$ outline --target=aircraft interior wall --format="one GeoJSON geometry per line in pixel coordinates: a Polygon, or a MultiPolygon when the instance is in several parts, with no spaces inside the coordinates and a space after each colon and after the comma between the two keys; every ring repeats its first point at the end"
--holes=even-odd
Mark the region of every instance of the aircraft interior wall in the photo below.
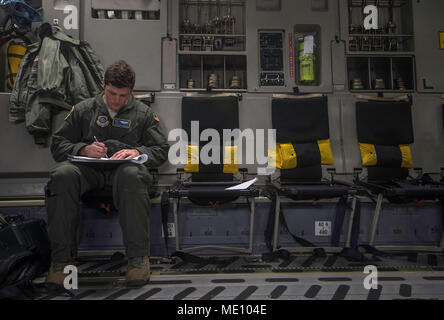
{"type": "MultiPolygon", "coordinates": [[[[444,51],[439,45],[439,31],[444,32],[444,19],[438,14],[444,12],[444,2],[439,0],[418,1],[395,0],[403,5],[394,9],[394,18],[404,33],[403,40],[397,43],[397,50],[362,51],[353,47],[349,19],[357,22],[360,18],[356,8],[350,9],[344,0],[286,0],[278,1],[232,0],[233,13],[237,18],[236,30],[240,35],[234,39],[234,47],[218,52],[207,50],[193,51],[186,47],[188,35],[181,30],[188,2],[188,19],[194,20],[199,1],[184,0],[178,1],[135,1],[75,0],[63,1],[43,0],[44,21],[61,25],[66,15],[62,10],[62,4],[68,3],[79,8],[79,29],[65,30],[70,36],[89,42],[105,66],[118,59],[125,59],[135,68],[137,75],[136,94],[152,93],[156,96],[152,107],[165,125],[167,132],[181,127],[181,102],[183,97],[194,93],[205,94],[211,72],[220,75],[220,87],[211,93],[238,93],[240,97],[240,129],[271,129],[271,102],[274,94],[293,94],[296,87],[300,93],[318,93],[328,96],[330,135],[335,162],[333,166],[343,179],[353,181],[353,169],[362,167],[358,143],[355,112],[358,95],[393,97],[407,94],[412,98],[415,142],[412,147],[414,167],[422,168],[439,179],[444,163],[444,126],[443,119],[444,89],[444,51]],[[307,84],[299,77],[298,34],[315,34],[315,80],[307,84]],[[282,36],[282,69],[271,72],[261,69],[261,33],[282,36]],[[143,11],[139,18],[126,19],[105,17],[111,9],[115,13],[123,11],[143,11]],[[375,88],[374,82],[380,68],[385,80],[385,88],[375,88]],[[264,84],[260,82],[278,74],[283,83],[264,84]],[[241,78],[240,88],[230,89],[230,83],[235,74],[241,78]],[[195,88],[186,88],[189,75],[196,78],[195,88]],[[165,44],[170,41],[176,54],[167,54],[165,44]],[[362,77],[363,87],[354,86],[353,79],[362,77]],[[406,88],[400,88],[398,81],[402,74],[406,88]],[[108,3],[112,3],[117,8],[107,8],[108,3]]],[[[12,124],[8,122],[8,103],[10,95],[4,84],[0,84],[0,129],[0,199],[37,199],[42,201],[49,168],[54,164],[48,148],[35,145],[32,138],[26,131],[24,124],[12,124]]],[[[423,229],[427,243],[439,241],[431,226],[439,214],[439,207],[433,206],[424,209],[413,207],[410,219],[423,210],[432,212],[423,229]]],[[[175,180],[173,175],[179,167],[167,163],[160,168],[160,187],[167,188],[175,180]]],[[[392,229],[381,232],[386,236],[381,242],[396,244],[392,229]]],[[[67,112],[62,112],[53,118],[53,129],[59,125],[67,112]]],[[[7,70],[4,48],[0,60],[0,70],[7,70]]],[[[386,22],[388,12],[386,6],[381,10],[380,23],[386,22]]],[[[264,227],[266,208],[262,208],[263,216],[259,220],[259,230],[264,227]]],[[[257,172],[258,164],[248,164],[247,168],[253,174],[257,172]]],[[[328,209],[320,209],[314,213],[320,219],[328,209]]],[[[410,229],[407,217],[401,224],[405,230],[410,229]]],[[[215,4],[207,15],[216,15],[215,4]]],[[[405,238],[406,243],[414,242],[419,239],[405,238]]],[[[190,241],[204,242],[207,238],[198,238],[190,241]]],[[[203,220],[195,220],[202,227],[207,221],[203,220]]],[[[259,186],[264,183],[266,177],[260,177],[259,186]]],[[[237,230],[242,243],[243,230],[237,230]]],[[[224,228],[235,222],[224,221],[224,228]]],[[[312,221],[300,229],[309,229],[312,221]]],[[[324,178],[330,176],[324,167],[324,178]]],[[[221,8],[227,10],[227,1],[221,1],[226,5],[221,8]]],[[[368,237],[368,230],[363,232],[363,237],[368,237]]],[[[369,220],[373,209],[368,209],[369,220]]],[[[190,219],[194,217],[191,208],[190,219]]]]}

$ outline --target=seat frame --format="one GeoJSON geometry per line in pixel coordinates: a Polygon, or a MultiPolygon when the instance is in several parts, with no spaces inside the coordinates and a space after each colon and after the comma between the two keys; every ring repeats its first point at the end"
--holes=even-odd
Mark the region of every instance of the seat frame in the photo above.
{"type": "MultiPolygon", "coordinates": [[[[280,247],[279,249],[286,250],[290,252],[304,252],[313,252],[314,249],[324,249],[324,251],[331,253],[337,253],[341,252],[345,248],[351,248],[351,236],[352,228],[355,216],[356,203],[357,199],[357,194],[352,191],[349,191],[349,198],[351,195],[352,201],[352,208],[347,229],[346,243],[344,247],[322,246],[324,247],[280,247]]],[[[304,200],[296,200],[289,198],[282,194],[282,186],[277,183],[270,183],[271,190],[273,189],[276,196],[275,217],[273,235],[273,251],[277,251],[279,243],[280,217],[280,206],[282,202],[281,198],[291,199],[291,202],[308,201],[308,199],[304,200]]],[[[319,198],[322,199],[334,199],[339,197],[333,197],[331,198],[319,198]]],[[[297,186],[296,182],[293,186],[297,186]]],[[[298,185],[303,185],[302,183],[298,185]]]]}
{"type": "MultiPolygon", "coordinates": [[[[390,245],[375,246],[375,242],[376,234],[379,222],[382,212],[382,206],[384,199],[388,196],[394,196],[399,195],[401,197],[403,188],[391,188],[382,184],[364,181],[360,180],[358,176],[355,176],[355,182],[356,184],[363,187],[367,189],[371,192],[377,195],[376,204],[374,212],[371,230],[369,245],[375,248],[392,251],[409,249],[414,250],[440,252],[444,251],[444,230],[443,230],[439,246],[418,246],[408,245],[388,246],[390,245]]],[[[444,190],[444,184],[443,187],[444,190]]]]}
{"type": "MultiPolygon", "coordinates": [[[[250,208],[249,235],[248,248],[243,248],[231,246],[215,245],[206,245],[190,246],[182,249],[180,244],[179,223],[179,215],[178,208],[180,199],[188,196],[188,190],[181,189],[177,189],[169,192],[169,198],[173,198],[174,231],[175,235],[175,245],[176,251],[189,252],[210,249],[237,252],[237,253],[252,254],[253,250],[254,223],[255,219],[255,197],[259,196],[259,191],[256,189],[251,187],[240,191],[240,197],[245,197],[248,199],[250,208]]],[[[187,183],[188,186],[198,185],[201,186],[220,186],[222,185],[231,186],[236,184],[233,182],[222,183],[220,182],[204,182],[192,183],[187,183]]]]}

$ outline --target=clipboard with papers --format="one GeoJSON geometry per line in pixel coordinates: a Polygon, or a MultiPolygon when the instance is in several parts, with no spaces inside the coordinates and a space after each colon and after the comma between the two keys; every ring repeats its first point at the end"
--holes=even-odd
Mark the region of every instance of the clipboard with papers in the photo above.
{"type": "Polygon", "coordinates": [[[143,164],[148,161],[148,156],[147,154],[143,154],[131,159],[121,159],[99,158],[93,158],[78,156],[74,156],[70,155],[69,154],[68,159],[70,162],[90,164],[119,164],[128,163],[143,164]]]}

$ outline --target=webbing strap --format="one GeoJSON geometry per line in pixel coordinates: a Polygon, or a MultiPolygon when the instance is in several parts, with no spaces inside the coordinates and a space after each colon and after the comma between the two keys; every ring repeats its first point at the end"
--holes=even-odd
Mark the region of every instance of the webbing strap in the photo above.
{"type": "Polygon", "coordinates": [[[9,81],[8,80],[7,85],[8,89],[13,90],[13,88],[15,81],[16,76],[17,78],[17,73],[14,73],[12,69],[11,61],[8,59],[11,57],[22,59],[24,56],[21,55],[8,53],[7,55],[8,57],[7,62],[8,60],[8,75],[7,77],[9,81]]]}
{"type": "MultiPolygon", "coordinates": [[[[354,211],[354,215],[352,223],[351,233],[350,240],[350,247],[344,248],[340,254],[341,256],[346,257],[352,259],[356,261],[365,261],[366,259],[364,255],[359,250],[358,241],[359,243],[360,224],[361,208],[361,204],[360,200],[356,198],[356,202],[354,211]]],[[[375,248],[371,248],[370,250],[375,250],[372,252],[377,252],[375,248]]]]}
{"type": "MultiPolygon", "coordinates": [[[[343,227],[343,223],[347,206],[347,197],[341,197],[341,198],[337,205],[336,210],[335,224],[332,236],[332,247],[339,247],[340,235],[341,231],[343,227]]],[[[354,215],[352,223],[351,233],[350,240],[350,248],[357,249],[358,247],[360,228],[361,203],[361,202],[357,198],[354,211],[354,215]]]]}
{"type": "Polygon", "coordinates": [[[351,234],[350,243],[350,248],[355,249],[359,248],[358,247],[360,228],[361,204],[360,199],[356,199],[356,203],[355,207],[354,218],[352,224],[351,234]]]}
{"type": "Polygon", "coordinates": [[[411,189],[415,187],[416,185],[413,183],[409,181],[403,180],[405,181],[395,180],[393,182],[400,187],[406,189],[411,189]]]}
{"type": "Polygon", "coordinates": [[[266,245],[270,252],[271,251],[273,250],[272,240],[273,236],[274,225],[275,217],[275,210],[277,198],[277,194],[273,194],[270,205],[268,218],[266,227],[264,233],[266,245]]]}
{"type": "Polygon", "coordinates": [[[66,294],[72,298],[75,297],[75,294],[68,290],[62,285],[61,285],[54,283],[43,283],[45,284],[40,284],[40,286],[41,290],[45,292],[45,290],[47,294],[62,295],[66,294]]]}
{"type": "Polygon", "coordinates": [[[314,244],[302,238],[298,237],[291,232],[286,221],[285,215],[284,214],[282,208],[280,208],[280,223],[283,229],[291,235],[294,240],[302,246],[305,247],[316,247],[314,244]]]}
{"type": "Polygon", "coordinates": [[[334,223],[332,236],[331,241],[331,245],[334,247],[338,247],[339,245],[341,231],[343,227],[344,217],[345,219],[345,214],[347,206],[347,196],[342,196],[336,206],[336,210],[335,219],[334,223]]]}
{"type": "MultiPolygon", "coordinates": [[[[273,250],[272,239],[273,237],[274,225],[276,210],[277,195],[275,193],[271,200],[267,224],[266,228],[264,233],[266,246],[271,251],[273,250]]],[[[304,247],[316,247],[314,244],[302,238],[298,237],[292,233],[288,226],[286,219],[281,206],[279,207],[280,213],[279,215],[280,221],[279,220],[280,225],[287,233],[291,235],[294,240],[299,244],[304,247]]]]}
{"type": "Polygon", "coordinates": [[[441,220],[442,224],[442,231],[444,234],[444,198],[440,198],[439,201],[440,199],[441,206],[441,210],[442,222],[441,220]]]}
{"type": "Polygon", "coordinates": [[[429,184],[430,185],[440,185],[440,184],[434,181],[428,173],[425,173],[421,175],[414,179],[408,180],[393,180],[394,183],[403,188],[407,189],[412,188],[416,186],[429,184]]]}
{"type": "Polygon", "coordinates": [[[168,248],[168,219],[170,203],[169,202],[169,192],[165,190],[162,194],[161,199],[161,208],[162,224],[163,228],[164,236],[165,249],[167,254],[167,256],[169,251],[168,248]]]}
{"type": "Polygon", "coordinates": [[[17,54],[13,53],[7,53],[7,57],[10,58],[14,58],[23,59],[24,55],[17,54]]]}
{"type": "Polygon", "coordinates": [[[289,260],[291,256],[291,255],[289,251],[282,249],[272,252],[264,253],[262,255],[262,260],[265,262],[274,262],[280,260],[278,259],[289,260]]]}
{"type": "Polygon", "coordinates": [[[173,257],[177,257],[179,258],[186,263],[188,263],[197,264],[202,266],[209,265],[216,265],[216,268],[224,268],[230,264],[237,260],[237,257],[230,257],[226,259],[215,257],[211,257],[205,258],[181,251],[176,251],[170,256],[173,257]]]}

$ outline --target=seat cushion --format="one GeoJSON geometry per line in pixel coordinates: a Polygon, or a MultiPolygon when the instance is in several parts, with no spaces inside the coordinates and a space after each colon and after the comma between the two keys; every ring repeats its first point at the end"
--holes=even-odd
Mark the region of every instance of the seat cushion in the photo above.
{"type": "Polygon", "coordinates": [[[243,190],[226,190],[226,188],[231,187],[232,183],[224,186],[219,184],[213,186],[209,185],[203,186],[194,186],[186,187],[176,190],[170,192],[170,197],[177,198],[186,197],[192,202],[199,205],[211,205],[227,203],[232,202],[236,200],[242,196],[251,197],[255,197],[259,195],[259,191],[256,189],[251,187],[247,189],[243,190]]]}
{"type": "Polygon", "coordinates": [[[320,140],[327,140],[330,136],[329,131],[328,108],[328,101],[327,97],[318,97],[320,98],[302,99],[273,99],[272,104],[272,119],[273,129],[277,129],[277,143],[301,143],[314,142],[320,140]]]}
{"type": "Polygon", "coordinates": [[[402,144],[411,145],[414,141],[412,111],[410,102],[379,102],[372,101],[368,102],[357,102],[356,107],[356,113],[358,142],[376,145],[383,145],[394,146],[402,144]]]}

